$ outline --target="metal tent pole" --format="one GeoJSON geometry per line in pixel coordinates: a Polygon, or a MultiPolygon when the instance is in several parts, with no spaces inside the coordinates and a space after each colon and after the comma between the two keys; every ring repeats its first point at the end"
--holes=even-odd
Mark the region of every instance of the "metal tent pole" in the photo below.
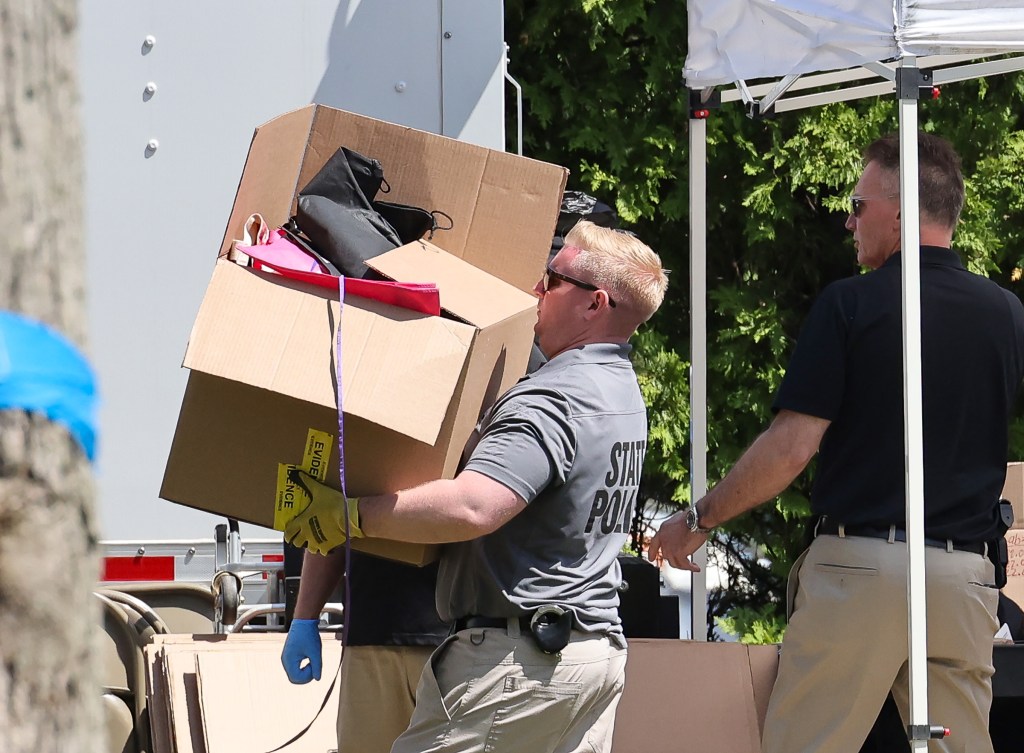
{"type": "MultiPolygon", "coordinates": [[[[690,276],[691,326],[690,405],[690,436],[691,504],[703,497],[707,490],[707,277],[706,208],[707,110],[700,107],[700,91],[691,91],[691,101],[689,127],[690,276]]],[[[702,569],[691,576],[691,637],[695,640],[707,640],[707,597],[706,574],[707,552],[706,545],[692,555],[692,561],[702,569]]]]}
{"type": "Polygon", "coordinates": [[[924,487],[922,407],[919,192],[918,181],[918,117],[917,107],[921,83],[920,71],[913,56],[903,56],[897,72],[897,95],[899,99],[900,177],[903,325],[905,458],[908,603],[910,718],[908,735],[913,750],[926,751],[932,728],[928,722],[927,679],[927,644],[924,533],[924,487]]]}

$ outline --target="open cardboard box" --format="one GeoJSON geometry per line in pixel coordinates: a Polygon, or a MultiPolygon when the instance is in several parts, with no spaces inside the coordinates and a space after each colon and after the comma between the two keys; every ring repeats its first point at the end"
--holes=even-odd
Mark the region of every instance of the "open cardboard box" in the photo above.
{"type": "MultiPolygon", "coordinates": [[[[256,131],[214,272],[191,334],[183,365],[191,370],[160,493],[165,499],[264,526],[273,525],[278,463],[301,463],[310,429],[332,436],[326,483],[339,487],[334,349],[340,320],[346,492],[354,496],[392,491],[435,479],[455,476],[464,445],[483,411],[525,372],[532,343],[536,301],[528,292],[540,276],[548,254],[567,173],[561,168],[317,105],[277,117],[256,131]],[[453,220],[453,230],[435,233],[433,243],[415,242],[373,259],[373,267],[393,280],[437,283],[446,317],[432,317],[362,298],[347,297],[342,307],[330,291],[237,265],[225,258],[249,214],[259,211],[270,224],[282,224],[292,212],[297,193],[341,144],[380,160],[392,191],[389,200],[445,211],[453,220]]],[[[361,538],[352,546],[368,552],[419,565],[436,558],[436,547],[361,538]]]]}

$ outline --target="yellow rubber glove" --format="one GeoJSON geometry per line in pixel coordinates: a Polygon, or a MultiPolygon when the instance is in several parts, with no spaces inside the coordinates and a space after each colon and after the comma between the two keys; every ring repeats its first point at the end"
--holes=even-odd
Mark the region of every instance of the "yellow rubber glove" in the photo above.
{"type": "Polygon", "coordinates": [[[295,469],[289,473],[289,479],[309,497],[309,504],[285,527],[285,539],[295,546],[304,547],[318,554],[325,555],[346,541],[345,521],[347,515],[350,535],[354,538],[364,537],[359,525],[358,498],[349,499],[340,491],[324,485],[305,471],[295,469]]]}

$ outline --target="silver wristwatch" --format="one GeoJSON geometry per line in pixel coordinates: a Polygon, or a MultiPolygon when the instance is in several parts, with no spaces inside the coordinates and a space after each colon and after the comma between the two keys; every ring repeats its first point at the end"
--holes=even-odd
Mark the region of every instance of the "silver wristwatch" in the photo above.
{"type": "Polygon", "coordinates": [[[712,532],[712,529],[702,527],[700,523],[699,511],[695,504],[689,507],[685,512],[684,521],[689,530],[695,533],[708,534],[712,532]]]}

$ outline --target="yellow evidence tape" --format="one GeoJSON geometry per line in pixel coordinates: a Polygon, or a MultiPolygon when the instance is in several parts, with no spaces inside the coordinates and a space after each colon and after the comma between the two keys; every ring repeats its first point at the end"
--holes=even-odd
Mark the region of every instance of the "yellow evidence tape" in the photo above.
{"type": "Polygon", "coordinates": [[[290,480],[289,473],[296,469],[305,471],[321,482],[325,481],[334,435],[310,428],[308,432],[301,465],[279,463],[278,468],[274,516],[274,530],[284,531],[291,520],[309,504],[310,499],[303,489],[290,480]]]}

